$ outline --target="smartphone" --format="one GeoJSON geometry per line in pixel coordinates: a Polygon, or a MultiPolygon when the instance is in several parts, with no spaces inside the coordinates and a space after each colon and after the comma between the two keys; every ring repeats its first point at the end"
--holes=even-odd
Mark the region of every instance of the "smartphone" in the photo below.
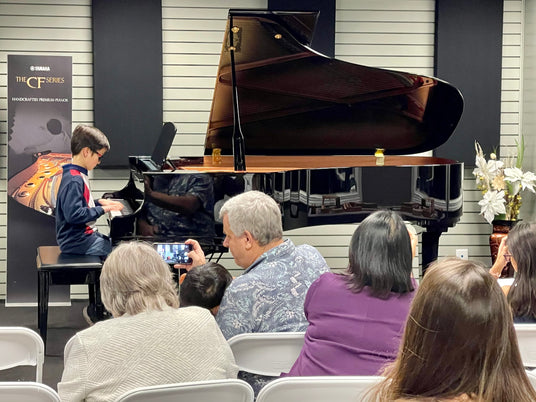
{"type": "Polygon", "coordinates": [[[170,265],[179,264],[184,264],[188,265],[192,263],[192,259],[188,257],[188,253],[192,250],[192,246],[190,244],[180,243],[154,243],[154,247],[161,257],[162,257],[163,261],[170,265]]]}

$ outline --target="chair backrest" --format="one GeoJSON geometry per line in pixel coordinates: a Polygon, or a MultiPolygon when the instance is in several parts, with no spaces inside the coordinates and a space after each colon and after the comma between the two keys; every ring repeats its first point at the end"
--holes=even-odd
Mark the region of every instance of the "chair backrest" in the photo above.
{"type": "Polygon", "coordinates": [[[42,338],[34,331],[28,328],[22,327],[0,327],[0,370],[3,370],[22,365],[27,365],[36,366],[36,382],[42,382],[42,375],[44,360],[44,344],[42,338]]]}
{"type": "Polygon", "coordinates": [[[366,395],[369,390],[375,385],[382,381],[385,378],[378,376],[319,376],[315,377],[285,377],[274,380],[263,387],[260,391],[255,402],[293,402],[297,401],[318,402],[332,401],[343,402],[356,402],[372,400],[371,395],[366,395]]]}
{"type": "Polygon", "coordinates": [[[236,362],[240,370],[255,374],[270,376],[278,376],[283,372],[288,372],[291,368],[299,355],[304,342],[304,332],[274,332],[272,333],[247,333],[236,335],[228,340],[236,362]]]}
{"type": "Polygon", "coordinates": [[[254,402],[254,393],[252,387],[244,381],[239,379],[225,379],[223,380],[216,380],[171,384],[143,387],[129,391],[122,395],[116,402],[187,402],[191,401],[200,402],[254,402]]]}
{"type": "Polygon", "coordinates": [[[536,368],[536,324],[514,324],[519,346],[519,348],[523,364],[526,367],[536,368]]]}
{"type": "Polygon", "coordinates": [[[23,401],[26,402],[60,402],[59,396],[55,390],[44,384],[33,382],[0,382],[0,400],[7,402],[23,401]]]}

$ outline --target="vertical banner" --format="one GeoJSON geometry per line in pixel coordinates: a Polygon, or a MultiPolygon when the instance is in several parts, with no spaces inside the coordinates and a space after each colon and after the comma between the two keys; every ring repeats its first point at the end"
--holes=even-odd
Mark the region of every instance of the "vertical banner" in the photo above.
{"type": "MultiPolygon", "coordinates": [[[[8,55],[8,148],[7,271],[7,288],[6,305],[37,304],[37,290],[36,247],[56,244],[54,210],[57,187],[61,178],[62,165],[70,160],[70,148],[72,112],[72,58],[65,56],[8,55]]],[[[69,302],[69,286],[51,287],[50,301],[58,303],[69,302]]]]}

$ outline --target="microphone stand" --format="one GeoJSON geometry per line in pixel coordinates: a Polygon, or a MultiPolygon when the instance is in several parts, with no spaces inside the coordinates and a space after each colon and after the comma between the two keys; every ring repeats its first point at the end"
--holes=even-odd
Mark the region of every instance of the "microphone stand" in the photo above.
{"type": "Polygon", "coordinates": [[[231,63],[232,81],[233,109],[233,126],[232,145],[234,161],[234,171],[246,171],[245,152],[245,145],[244,136],[241,129],[239,108],[237,87],[236,83],[235,60],[234,55],[235,49],[233,41],[233,34],[238,32],[239,28],[233,26],[233,20],[231,15],[230,18],[230,28],[229,32],[230,38],[230,47],[229,47],[231,63]]]}

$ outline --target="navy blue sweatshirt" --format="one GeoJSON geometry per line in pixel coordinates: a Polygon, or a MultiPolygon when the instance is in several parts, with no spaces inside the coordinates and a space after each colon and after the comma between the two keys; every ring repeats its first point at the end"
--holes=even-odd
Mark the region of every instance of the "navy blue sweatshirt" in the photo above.
{"type": "Polygon", "coordinates": [[[96,229],[94,225],[97,218],[104,214],[103,207],[94,202],[90,192],[89,183],[87,176],[87,169],[74,164],[67,164],[63,166],[63,175],[58,192],[55,212],[56,222],[56,238],[62,252],[67,253],[84,254],[95,241],[97,237],[95,233],[96,229]]]}

